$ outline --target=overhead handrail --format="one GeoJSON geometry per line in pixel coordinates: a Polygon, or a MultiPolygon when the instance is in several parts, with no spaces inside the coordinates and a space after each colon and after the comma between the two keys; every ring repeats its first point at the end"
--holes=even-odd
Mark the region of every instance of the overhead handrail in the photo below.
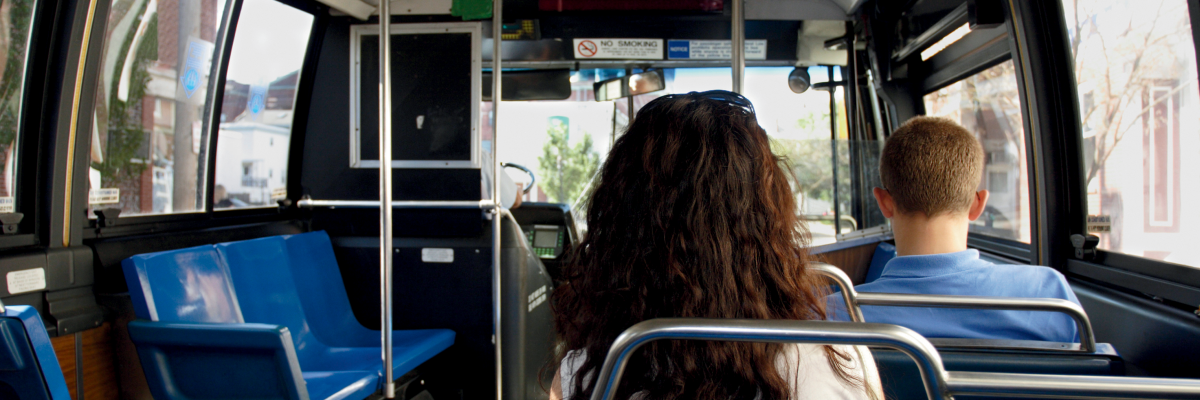
{"type": "Polygon", "coordinates": [[[892,348],[907,354],[916,361],[930,400],[946,399],[948,391],[944,386],[947,376],[937,351],[926,339],[910,329],[895,325],[869,323],[851,324],[827,321],[724,319],[683,318],[660,318],[644,321],[634,325],[619,335],[612,345],[599,372],[596,389],[592,394],[591,400],[613,400],[617,386],[630,355],[643,345],[653,341],[666,339],[753,342],[864,345],[892,348]]]}
{"type": "Polygon", "coordinates": [[[612,400],[629,356],[646,343],[665,339],[751,342],[859,345],[894,348],[906,354],[916,362],[930,400],[953,399],[953,395],[986,395],[1004,397],[1046,397],[1087,399],[1096,398],[1141,398],[1186,399],[1200,397],[1200,380],[1109,376],[1089,376],[964,372],[946,372],[936,350],[930,342],[910,329],[895,325],[871,323],[850,324],[826,321],[676,318],[661,318],[641,322],[624,331],[613,343],[599,372],[591,400],[612,400]]]}
{"type": "MultiPolygon", "coordinates": [[[[463,209],[490,209],[495,204],[490,200],[468,201],[398,201],[394,200],[390,202],[393,209],[428,208],[463,209]]],[[[302,199],[297,202],[297,206],[301,208],[380,208],[381,201],[369,200],[324,200],[302,199]]]]}
{"type": "Polygon", "coordinates": [[[1072,318],[1077,326],[1080,338],[1080,352],[1093,353],[1096,349],[1094,334],[1090,320],[1081,306],[1063,299],[944,295],[881,293],[857,293],[847,275],[839,268],[823,263],[814,263],[809,266],[816,272],[832,279],[839,288],[851,319],[855,322],[864,322],[860,307],[864,305],[881,306],[952,308],[1003,310],[1038,311],[1058,312],[1066,314],[1072,318]]]}

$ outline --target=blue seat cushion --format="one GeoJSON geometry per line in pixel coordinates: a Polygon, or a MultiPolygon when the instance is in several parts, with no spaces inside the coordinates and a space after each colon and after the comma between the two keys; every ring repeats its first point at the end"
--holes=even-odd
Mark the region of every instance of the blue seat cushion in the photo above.
{"type": "MultiPolygon", "coordinates": [[[[383,372],[380,350],[380,333],[363,327],[355,320],[328,236],[323,231],[303,234],[271,237],[218,244],[216,248],[227,264],[241,302],[243,315],[247,322],[284,325],[291,331],[301,369],[305,371],[368,371],[383,372]]],[[[455,333],[449,330],[399,330],[393,332],[393,372],[395,376],[403,375],[453,344],[455,333]]]]}
{"type": "Polygon", "coordinates": [[[306,385],[310,400],[319,400],[364,399],[378,390],[380,378],[377,372],[371,371],[318,371],[316,372],[306,372],[302,374],[306,385]]]}

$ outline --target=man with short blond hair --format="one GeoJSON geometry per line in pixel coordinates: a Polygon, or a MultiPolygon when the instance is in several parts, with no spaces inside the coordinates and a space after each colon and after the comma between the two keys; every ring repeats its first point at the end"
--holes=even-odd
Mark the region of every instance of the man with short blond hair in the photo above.
{"type": "MultiPolygon", "coordinates": [[[[888,138],[880,159],[880,174],[883,188],[874,188],[874,195],[884,216],[891,219],[897,256],[888,261],[878,279],[855,287],[858,292],[869,292],[1065,299],[1079,303],[1061,273],[1047,267],[1027,265],[1000,265],[981,260],[977,250],[967,248],[968,225],[983,213],[989,193],[979,189],[984,167],[984,150],[975,136],[952,120],[933,117],[916,117],[905,123],[888,138]]],[[[891,323],[908,327],[927,337],[1032,340],[1063,342],[1077,342],[1077,332],[1073,320],[1064,314],[1045,312],[864,306],[861,310],[867,322],[891,323]]],[[[844,307],[831,300],[835,314],[844,314],[844,307]]]]}

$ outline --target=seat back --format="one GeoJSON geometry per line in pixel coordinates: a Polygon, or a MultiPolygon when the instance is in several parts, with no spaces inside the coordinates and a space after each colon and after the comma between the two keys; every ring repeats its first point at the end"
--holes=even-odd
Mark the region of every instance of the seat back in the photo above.
{"type": "Polygon", "coordinates": [[[289,329],[297,352],[297,357],[302,369],[309,370],[318,365],[314,361],[329,348],[314,336],[312,330],[314,324],[310,324],[302,306],[303,298],[314,294],[304,290],[305,296],[300,296],[292,271],[293,265],[297,260],[290,256],[284,238],[280,236],[216,244],[216,249],[228,264],[231,277],[241,297],[242,312],[246,322],[282,325],[289,329]]]}
{"type": "Polygon", "coordinates": [[[863,284],[872,282],[880,277],[887,262],[896,257],[896,249],[894,245],[886,242],[880,242],[877,246],[873,254],[872,259],[865,278],[864,282],[859,284],[863,284]]]}
{"type": "Polygon", "coordinates": [[[68,389],[61,369],[42,321],[34,308],[26,306],[9,306],[0,311],[0,399],[70,400],[68,389]]]}
{"type": "MultiPolygon", "coordinates": [[[[1097,351],[1092,353],[1039,351],[1033,350],[1001,350],[1007,342],[1020,342],[1001,340],[974,340],[978,342],[993,342],[993,349],[970,349],[938,348],[945,370],[955,372],[985,372],[1062,375],[1095,375],[1118,376],[1124,375],[1124,363],[1110,345],[1097,343],[1097,351]]],[[[883,386],[885,396],[889,399],[928,399],[927,393],[922,383],[918,367],[911,357],[896,350],[872,348],[871,352],[875,359],[883,386]]],[[[984,398],[971,396],[972,400],[984,398]]]]}
{"type": "Polygon", "coordinates": [[[231,323],[245,322],[230,278],[228,266],[212,244],[195,247],[133,256],[121,262],[136,315],[140,318],[154,321],[173,322],[231,323]]]}
{"type": "Polygon", "coordinates": [[[299,303],[309,315],[321,315],[321,323],[312,326],[312,333],[325,344],[332,346],[378,346],[378,332],[369,330],[360,324],[352,311],[348,295],[333,249],[331,239],[325,231],[317,231],[308,233],[282,236],[291,264],[291,271],[297,290],[305,295],[300,297],[299,303]],[[362,342],[361,338],[369,338],[370,342],[362,342]]]}

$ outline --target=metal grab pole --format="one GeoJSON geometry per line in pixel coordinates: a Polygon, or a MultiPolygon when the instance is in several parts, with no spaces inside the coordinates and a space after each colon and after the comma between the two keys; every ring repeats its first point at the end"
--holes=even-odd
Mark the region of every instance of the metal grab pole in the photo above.
{"type": "Polygon", "coordinates": [[[492,73],[493,125],[491,151],[492,172],[491,197],[493,204],[491,211],[493,231],[492,259],[493,263],[493,305],[495,360],[496,399],[503,399],[503,377],[501,307],[502,296],[501,241],[501,195],[499,174],[502,173],[498,156],[498,131],[500,112],[500,105],[502,101],[502,52],[501,48],[502,36],[502,12],[503,0],[493,0],[492,33],[493,42],[492,73]]]}
{"type": "Polygon", "coordinates": [[[382,354],[384,374],[384,396],[388,399],[394,398],[394,389],[392,342],[392,283],[393,261],[392,246],[393,238],[391,226],[393,210],[392,205],[392,141],[391,128],[392,98],[390,72],[391,68],[390,49],[390,0],[379,0],[379,51],[380,57],[379,120],[380,224],[380,254],[381,258],[380,273],[381,280],[382,346],[382,354]]]}
{"type": "Polygon", "coordinates": [[[745,38],[744,26],[745,22],[743,0],[732,0],[731,46],[732,78],[732,91],[741,94],[743,90],[745,63],[745,56],[744,52],[745,38]]]}

